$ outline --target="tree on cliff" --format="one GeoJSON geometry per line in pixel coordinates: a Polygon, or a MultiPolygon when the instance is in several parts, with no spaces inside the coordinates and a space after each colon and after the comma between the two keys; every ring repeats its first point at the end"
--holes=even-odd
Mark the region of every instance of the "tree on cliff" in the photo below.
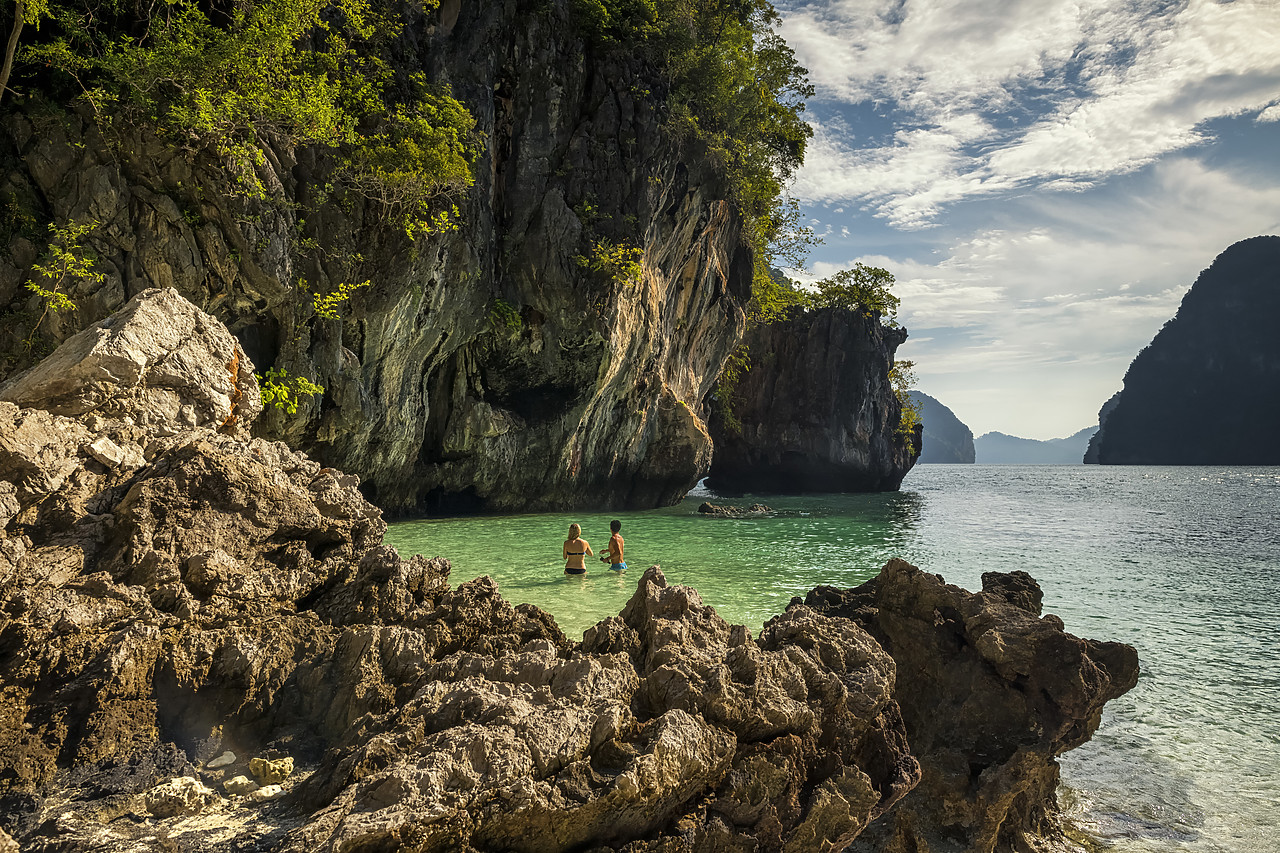
{"type": "Polygon", "coordinates": [[[177,0],[156,5],[122,3],[117,0],[39,0],[32,6],[20,2],[4,70],[16,57],[17,79],[28,93],[52,105],[83,103],[91,107],[104,132],[118,119],[150,125],[182,146],[210,147],[222,155],[249,195],[265,192],[255,173],[267,142],[337,149],[334,189],[378,201],[386,215],[412,235],[448,225],[451,195],[471,184],[473,117],[448,92],[430,87],[421,75],[394,71],[382,57],[402,29],[398,21],[434,8],[439,0],[424,0],[415,6],[403,0],[376,7],[359,0],[252,0],[248,2],[177,0]],[[49,19],[31,42],[18,49],[21,20],[29,23],[42,11],[49,19]]]}
{"type": "Polygon", "coordinates": [[[668,126],[674,133],[702,141],[710,159],[722,168],[729,183],[730,197],[747,222],[756,258],[753,290],[764,294],[773,287],[770,270],[779,260],[798,267],[813,239],[811,231],[800,225],[798,205],[787,195],[787,184],[802,162],[812,130],[802,119],[805,99],[814,93],[805,69],[796,62],[793,51],[775,30],[781,18],[768,0],[573,0],[586,37],[603,48],[634,51],[661,68],[667,84],[668,126]]]}
{"type": "Polygon", "coordinates": [[[36,25],[48,12],[48,0],[16,0],[13,20],[6,45],[3,64],[0,68],[0,101],[7,89],[22,31],[26,25],[36,25]]]}

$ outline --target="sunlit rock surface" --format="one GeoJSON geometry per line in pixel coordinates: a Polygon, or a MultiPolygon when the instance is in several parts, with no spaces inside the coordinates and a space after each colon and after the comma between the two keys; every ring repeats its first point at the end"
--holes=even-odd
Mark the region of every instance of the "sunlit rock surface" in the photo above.
{"type": "MultiPolygon", "coordinates": [[[[625,851],[838,851],[870,834],[900,843],[960,832],[982,851],[1051,809],[1057,753],[1088,738],[1104,699],[1124,691],[1132,649],[1071,638],[1052,617],[1038,617],[1039,591],[1028,577],[999,576],[974,597],[897,561],[859,591],[821,590],[769,622],[758,637],[721,619],[690,587],[668,586],[658,566],[644,572],[626,609],[570,642],[546,612],[505,601],[488,577],[451,587],[447,559],[403,558],[380,542],[385,523],[349,477],[276,443],[242,437],[245,417],[191,425],[179,405],[147,409],[146,378],[173,360],[164,348],[143,359],[141,393],[102,387],[114,409],[71,417],[0,401],[0,826],[27,851],[225,850],[625,851]],[[92,449],[104,435],[139,466],[105,463],[92,449]],[[975,767],[980,785],[960,783],[975,767]]],[[[198,385],[206,364],[177,385],[198,385]]]]}

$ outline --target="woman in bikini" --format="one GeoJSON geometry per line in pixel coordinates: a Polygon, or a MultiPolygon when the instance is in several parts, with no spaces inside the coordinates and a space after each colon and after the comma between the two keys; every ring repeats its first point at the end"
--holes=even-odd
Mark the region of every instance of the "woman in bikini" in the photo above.
{"type": "Polygon", "coordinates": [[[570,525],[568,534],[570,538],[563,543],[563,555],[566,560],[565,575],[581,575],[586,573],[584,562],[584,555],[595,556],[588,542],[580,537],[581,530],[580,525],[575,523],[570,525]]]}

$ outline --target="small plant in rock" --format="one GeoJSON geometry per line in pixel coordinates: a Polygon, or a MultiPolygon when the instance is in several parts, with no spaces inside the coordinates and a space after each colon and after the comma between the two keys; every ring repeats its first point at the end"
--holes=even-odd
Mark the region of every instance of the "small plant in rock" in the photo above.
{"type": "Polygon", "coordinates": [[[494,298],[490,304],[488,316],[490,326],[496,330],[504,329],[511,333],[521,329],[522,321],[520,313],[515,306],[500,298],[494,298]]]}
{"type": "Polygon", "coordinates": [[[909,392],[915,381],[913,361],[895,361],[889,372],[889,379],[901,408],[901,414],[896,434],[904,438],[910,438],[914,432],[916,425],[921,422],[921,409],[919,404],[910,397],[909,392]]]}
{"type": "Polygon", "coordinates": [[[318,316],[335,320],[342,319],[338,308],[350,298],[354,291],[371,285],[371,280],[366,280],[355,285],[343,281],[334,292],[328,294],[312,293],[313,298],[312,302],[313,308],[318,316]]]}
{"type": "Polygon", "coordinates": [[[286,370],[273,368],[262,374],[255,374],[259,384],[261,399],[264,407],[271,405],[291,415],[296,414],[301,395],[316,396],[324,393],[323,387],[302,376],[289,376],[286,370]]]}
{"type": "Polygon", "coordinates": [[[643,249],[623,243],[615,243],[605,238],[601,238],[592,243],[589,256],[578,256],[577,261],[580,266],[609,277],[619,283],[633,286],[640,283],[642,271],[640,260],[643,255],[643,249]]]}
{"type": "Polygon", "coordinates": [[[71,222],[61,228],[50,226],[51,235],[48,250],[42,262],[32,265],[33,278],[24,286],[42,299],[44,308],[23,345],[30,352],[36,333],[49,312],[58,313],[76,310],[76,305],[62,289],[80,281],[101,282],[106,276],[93,270],[93,258],[87,256],[81,240],[100,224],[96,220],[83,223],[71,222]]]}

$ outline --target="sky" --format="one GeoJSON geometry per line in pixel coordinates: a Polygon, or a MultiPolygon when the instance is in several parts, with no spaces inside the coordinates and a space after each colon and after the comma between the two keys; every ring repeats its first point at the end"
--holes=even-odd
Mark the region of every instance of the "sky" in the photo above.
{"type": "Polygon", "coordinates": [[[784,19],[780,29],[817,90],[805,113],[815,133],[791,191],[823,243],[811,252],[807,268],[792,275],[812,282],[861,261],[893,272],[901,322],[910,335],[897,357],[915,361],[916,387],[947,405],[975,434],[996,431],[1040,440],[1063,437],[1097,423],[1097,410],[1121,385],[1127,366],[1176,310],[1198,274],[1232,243],[1259,234],[1280,234],[1280,0],[774,0],[784,19]]]}

